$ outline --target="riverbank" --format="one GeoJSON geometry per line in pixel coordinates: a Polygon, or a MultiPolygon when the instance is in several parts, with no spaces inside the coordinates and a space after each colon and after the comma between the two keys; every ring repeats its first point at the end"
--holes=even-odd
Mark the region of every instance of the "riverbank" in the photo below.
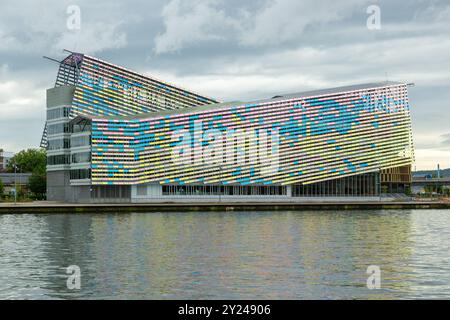
{"type": "Polygon", "coordinates": [[[218,203],[137,203],[115,204],[82,204],[64,203],[41,201],[21,203],[0,203],[0,214],[25,213],[81,213],[86,212],[91,213],[118,212],[162,212],[207,211],[266,211],[289,210],[295,211],[308,210],[371,210],[412,209],[450,209],[450,202],[432,201],[416,201],[400,202],[386,201],[364,202],[314,202],[292,203],[283,202],[269,203],[228,203],[224,202],[218,203]]]}

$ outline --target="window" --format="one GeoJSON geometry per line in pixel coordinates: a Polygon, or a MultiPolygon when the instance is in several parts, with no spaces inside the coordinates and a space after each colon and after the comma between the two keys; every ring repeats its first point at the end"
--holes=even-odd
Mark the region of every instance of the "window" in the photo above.
{"type": "Polygon", "coordinates": [[[340,196],[374,196],[378,195],[378,180],[379,176],[378,173],[366,173],[368,174],[358,175],[325,181],[306,185],[296,185],[292,186],[292,195],[295,197],[316,197],[331,196],[335,197],[340,196]]]}
{"type": "Polygon", "coordinates": [[[47,150],[54,150],[65,149],[69,149],[70,147],[70,140],[67,138],[63,138],[61,139],[57,139],[49,140],[47,150]]]}
{"type": "Polygon", "coordinates": [[[56,124],[53,124],[48,126],[48,134],[50,135],[64,133],[68,133],[70,132],[70,128],[69,123],[60,123],[56,124]]]}
{"type": "Polygon", "coordinates": [[[79,153],[76,153],[72,154],[72,163],[86,163],[91,161],[91,153],[89,152],[83,152],[79,153]]]}
{"type": "Polygon", "coordinates": [[[74,170],[70,170],[70,178],[71,180],[86,179],[90,179],[91,177],[91,170],[89,169],[76,169],[74,170]]]}
{"type": "Polygon", "coordinates": [[[48,156],[47,159],[47,164],[50,165],[59,165],[70,164],[70,156],[68,155],[55,155],[53,156],[48,156]]]}
{"type": "Polygon", "coordinates": [[[220,195],[218,194],[233,196],[259,196],[270,195],[274,196],[287,195],[287,188],[284,186],[205,186],[203,185],[199,186],[183,185],[185,186],[175,185],[162,185],[162,191],[163,195],[220,195]]]}
{"type": "Polygon", "coordinates": [[[62,118],[68,118],[69,116],[70,111],[70,107],[66,106],[58,108],[55,109],[47,110],[47,120],[52,120],[62,118]]]}
{"type": "Polygon", "coordinates": [[[87,135],[83,136],[79,136],[71,137],[71,145],[72,147],[89,146],[90,144],[90,135],[87,135]]]}
{"type": "Polygon", "coordinates": [[[110,186],[92,186],[91,193],[93,199],[111,198],[118,199],[130,199],[131,197],[131,188],[130,186],[118,185],[112,185],[110,186]]]}

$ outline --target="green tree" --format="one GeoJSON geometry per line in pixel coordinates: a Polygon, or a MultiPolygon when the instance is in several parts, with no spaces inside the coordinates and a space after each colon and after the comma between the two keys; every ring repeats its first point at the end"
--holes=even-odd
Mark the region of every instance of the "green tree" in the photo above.
{"type": "Polygon", "coordinates": [[[7,170],[10,172],[14,172],[14,165],[16,165],[18,172],[27,173],[32,173],[29,179],[28,185],[28,189],[33,193],[36,198],[41,199],[45,198],[46,188],[46,151],[43,149],[26,149],[28,150],[23,150],[13,156],[10,160],[7,165],[7,170]]]}
{"type": "Polygon", "coordinates": [[[7,165],[7,172],[14,172],[14,165],[17,165],[18,171],[26,173],[34,173],[45,174],[46,168],[46,151],[43,149],[26,149],[28,150],[23,150],[13,156],[10,160],[7,165]]]}
{"type": "Polygon", "coordinates": [[[28,187],[31,192],[35,195],[36,199],[37,199],[41,200],[45,198],[46,190],[46,175],[35,172],[30,176],[28,183],[28,187]]]}
{"type": "Polygon", "coordinates": [[[407,196],[412,196],[412,190],[410,186],[408,186],[407,188],[406,186],[405,193],[407,196]]]}

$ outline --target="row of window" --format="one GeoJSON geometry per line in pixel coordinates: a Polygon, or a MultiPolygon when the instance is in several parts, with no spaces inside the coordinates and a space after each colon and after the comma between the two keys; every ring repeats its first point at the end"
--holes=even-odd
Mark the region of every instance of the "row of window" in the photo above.
{"type": "Polygon", "coordinates": [[[91,153],[89,152],[82,152],[80,153],[75,153],[71,155],[52,155],[47,157],[47,164],[50,165],[63,165],[73,163],[87,163],[91,161],[91,153]]]}
{"type": "Polygon", "coordinates": [[[51,156],[48,156],[47,159],[47,164],[50,165],[61,165],[70,164],[70,155],[55,155],[51,156]]]}
{"type": "Polygon", "coordinates": [[[70,107],[66,106],[63,106],[63,107],[47,110],[47,120],[52,120],[62,118],[68,118],[70,113],[70,107]]]}
{"type": "Polygon", "coordinates": [[[366,174],[332,180],[306,185],[293,185],[292,195],[298,197],[312,197],[335,196],[378,196],[380,191],[379,184],[379,173],[369,173],[366,174]]]}
{"type": "Polygon", "coordinates": [[[48,145],[47,150],[53,150],[68,149],[72,147],[90,146],[90,136],[79,136],[77,137],[65,138],[53,139],[48,141],[48,145]]]}
{"type": "Polygon", "coordinates": [[[48,125],[48,134],[51,135],[65,133],[74,133],[91,131],[91,125],[89,124],[83,125],[85,124],[79,124],[73,125],[72,130],[69,123],[59,123],[55,124],[52,124],[48,125]]]}
{"type": "Polygon", "coordinates": [[[91,170],[89,169],[76,169],[74,170],[70,170],[70,179],[73,180],[86,179],[90,179],[91,177],[91,170]]]}
{"type": "Polygon", "coordinates": [[[112,185],[110,186],[92,186],[91,191],[91,197],[94,199],[130,199],[131,197],[131,187],[129,186],[112,185]]]}
{"type": "MultiPolygon", "coordinates": [[[[162,185],[162,191],[163,195],[230,195],[265,196],[272,196],[287,195],[287,188],[284,186],[193,186],[171,185],[162,185]]],[[[146,195],[144,194],[139,194],[139,186],[138,188],[138,195],[146,195]]]]}
{"type": "Polygon", "coordinates": [[[62,138],[58,139],[48,140],[48,145],[47,150],[54,150],[65,149],[69,149],[71,144],[70,143],[70,139],[66,138],[62,138]]]}
{"type": "Polygon", "coordinates": [[[69,133],[70,131],[70,127],[69,123],[56,123],[58,124],[54,124],[48,125],[48,134],[50,135],[64,133],[69,133]]]}

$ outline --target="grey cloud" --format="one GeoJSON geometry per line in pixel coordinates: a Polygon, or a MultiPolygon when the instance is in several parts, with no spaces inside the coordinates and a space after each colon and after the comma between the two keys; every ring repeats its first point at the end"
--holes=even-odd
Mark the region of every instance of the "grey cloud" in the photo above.
{"type": "Polygon", "coordinates": [[[277,45],[294,40],[300,40],[306,28],[315,24],[326,24],[334,21],[338,21],[350,16],[355,11],[361,11],[369,1],[349,0],[342,2],[331,0],[313,1],[315,0],[295,1],[284,0],[259,2],[260,8],[246,8],[241,5],[232,13],[227,14],[224,8],[227,1],[207,0],[171,0],[163,9],[162,13],[166,30],[155,38],[155,50],[157,54],[178,51],[184,48],[209,40],[234,41],[243,47],[252,46],[277,45]]]}
{"type": "Polygon", "coordinates": [[[446,134],[445,134],[440,137],[444,140],[441,141],[441,145],[445,147],[449,150],[450,150],[450,133],[446,134]]]}
{"type": "Polygon", "coordinates": [[[156,54],[177,51],[190,44],[202,41],[225,39],[225,35],[227,34],[229,29],[236,29],[237,23],[235,20],[226,15],[224,11],[216,7],[219,1],[209,0],[204,1],[198,0],[185,1],[181,0],[172,0],[163,8],[162,13],[166,31],[155,38],[155,50],[156,54]]]}
{"type": "Polygon", "coordinates": [[[123,5],[117,5],[107,1],[101,5],[91,1],[80,1],[75,5],[80,8],[81,16],[81,22],[80,29],[69,29],[66,24],[70,16],[66,9],[74,3],[67,1],[55,1],[43,0],[39,4],[34,1],[10,2],[2,4],[2,9],[0,23],[0,52],[14,52],[31,54],[37,52],[58,53],[64,45],[69,50],[80,50],[94,53],[110,48],[117,48],[126,45],[126,33],[122,30],[125,19],[132,19],[132,15],[124,14],[123,5]],[[90,18],[91,13],[95,11],[95,19],[90,18]]]}

